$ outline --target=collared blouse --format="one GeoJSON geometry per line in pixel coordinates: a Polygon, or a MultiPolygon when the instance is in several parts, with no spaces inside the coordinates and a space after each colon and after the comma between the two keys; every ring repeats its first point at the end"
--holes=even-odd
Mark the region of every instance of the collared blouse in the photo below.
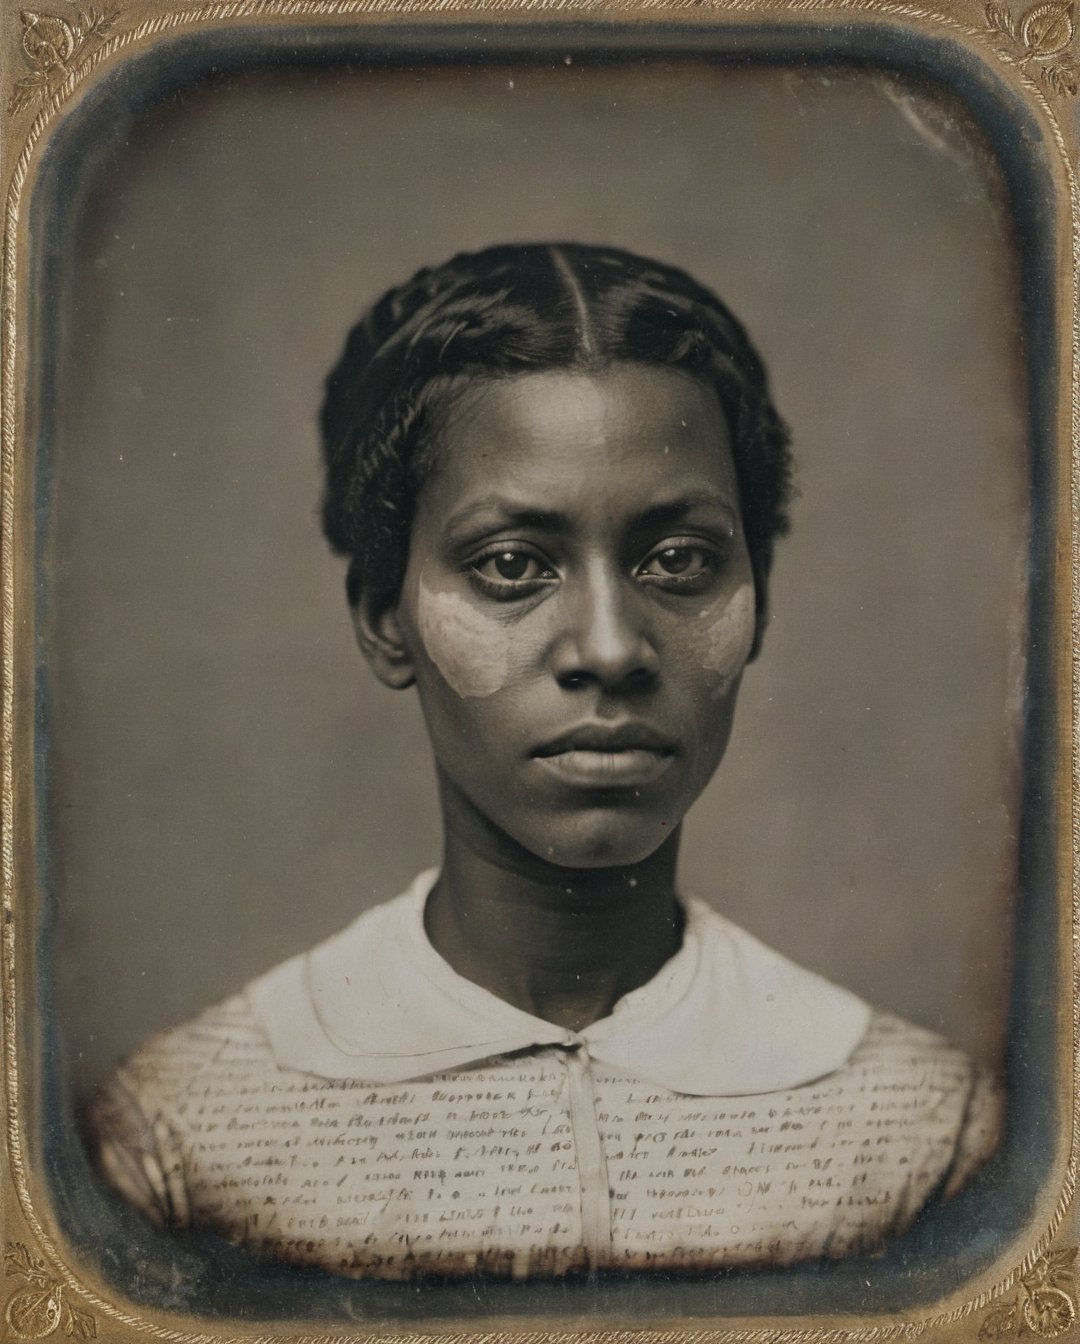
{"type": "Polygon", "coordinates": [[[989,1077],[942,1037],[884,1013],[770,949],[698,900],[687,900],[683,946],[651,981],[619,1000],[611,1014],[576,1033],[531,1016],[458,975],[428,942],[422,912],[436,874],[428,871],[399,897],[366,913],[337,936],[272,970],[220,1005],[154,1038],[118,1072],[92,1108],[93,1138],[104,1173],[128,1200],[163,1227],[208,1227],[262,1255],[347,1275],[396,1278],[481,1271],[523,1277],[593,1269],[707,1268],[782,1263],[867,1250],[906,1228],[929,1200],[955,1192],[992,1149],[997,1138],[998,1094],[989,1077]]]}

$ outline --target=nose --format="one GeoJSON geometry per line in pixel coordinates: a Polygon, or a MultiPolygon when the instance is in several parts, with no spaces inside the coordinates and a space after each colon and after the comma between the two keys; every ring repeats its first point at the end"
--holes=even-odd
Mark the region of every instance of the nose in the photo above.
{"type": "Polygon", "coordinates": [[[599,563],[589,568],[577,581],[565,580],[559,597],[565,616],[554,647],[553,668],[558,683],[565,688],[596,684],[606,690],[647,687],[660,675],[659,655],[649,632],[641,594],[633,591],[625,578],[613,569],[599,563]]]}

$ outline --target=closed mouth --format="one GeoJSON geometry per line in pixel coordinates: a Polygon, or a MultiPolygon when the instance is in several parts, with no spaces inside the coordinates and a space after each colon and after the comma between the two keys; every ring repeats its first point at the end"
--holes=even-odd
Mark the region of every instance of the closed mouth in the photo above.
{"type": "Polygon", "coordinates": [[[533,755],[541,766],[565,783],[585,787],[633,787],[650,784],[667,770],[674,756],[674,743],[646,725],[630,724],[614,726],[587,724],[569,731],[534,751],[533,755]]]}
{"type": "Polygon", "coordinates": [[[670,739],[647,725],[632,723],[617,725],[590,723],[573,728],[535,749],[532,754],[537,757],[546,758],[569,753],[613,755],[644,753],[657,756],[671,756],[676,748],[670,739]]]}

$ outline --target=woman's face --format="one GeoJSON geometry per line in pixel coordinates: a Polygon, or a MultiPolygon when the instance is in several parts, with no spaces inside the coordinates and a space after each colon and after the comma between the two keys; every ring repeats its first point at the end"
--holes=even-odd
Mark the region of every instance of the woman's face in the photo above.
{"type": "Polygon", "coordinates": [[[414,675],[437,761],[447,811],[472,813],[538,857],[570,868],[639,863],[668,839],[713,773],[726,748],[740,679],[755,637],[755,594],[725,416],[712,390],[678,371],[625,363],[598,375],[556,370],[477,384],[457,405],[440,437],[436,466],[420,495],[400,603],[374,624],[397,656],[395,680],[414,675]]]}

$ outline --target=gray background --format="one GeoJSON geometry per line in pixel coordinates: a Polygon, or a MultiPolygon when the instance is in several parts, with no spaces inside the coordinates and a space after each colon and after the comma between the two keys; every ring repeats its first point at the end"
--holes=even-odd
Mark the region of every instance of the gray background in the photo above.
{"type": "Polygon", "coordinates": [[[1026,469],[1013,247],[995,164],[956,112],[884,76],[656,64],[626,69],[552,68],[254,75],[189,94],[142,120],[103,166],[82,203],[77,278],[56,300],[62,321],[50,536],[51,833],[61,1039],[84,1086],[152,1031],[181,1020],[398,890],[440,845],[428,753],[414,696],[378,687],[353,647],[338,563],[317,531],[318,454],[314,423],[323,378],[362,307],[420,265],[495,241],[554,238],[615,243],[681,264],[716,289],[746,321],[772,369],[777,401],[795,431],[800,497],[774,570],[772,622],[761,658],[747,673],[729,757],[687,825],[682,883],[800,961],[998,1062],[1002,1045],[1015,855],[1018,714],[1023,683],[1026,469]]]}

